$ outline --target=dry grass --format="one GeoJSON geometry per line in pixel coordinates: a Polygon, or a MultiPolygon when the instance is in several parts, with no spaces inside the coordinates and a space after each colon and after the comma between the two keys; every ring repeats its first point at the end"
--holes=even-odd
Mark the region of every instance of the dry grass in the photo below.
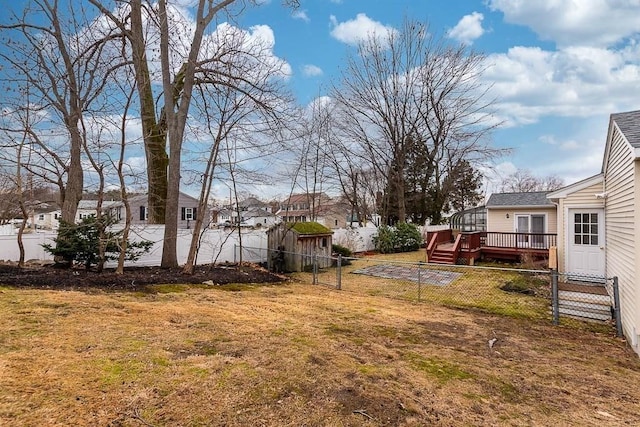
{"type": "MultiPolygon", "coordinates": [[[[532,277],[523,273],[493,269],[469,268],[464,266],[438,265],[424,265],[419,268],[424,272],[441,270],[459,273],[459,277],[446,286],[429,285],[427,278],[420,286],[414,281],[383,278],[360,274],[353,274],[354,271],[371,266],[383,264],[415,269],[419,262],[424,261],[424,250],[406,253],[377,255],[361,258],[342,268],[341,289],[373,296],[384,296],[415,301],[430,302],[447,307],[480,309],[486,312],[514,317],[551,320],[549,288],[545,294],[534,296],[511,292],[504,292],[500,287],[508,282],[533,281],[541,281],[550,287],[550,277],[532,277]]],[[[337,286],[336,269],[330,268],[319,272],[319,283],[331,286],[337,286]]],[[[296,278],[302,282],[311,283],[312,273],[297,273],[296,278]]],[[[423,272],[423,278],[428,274],[423,272]]]]}
{"type": "Polygon", "coordinates": [[[221,287],[166,288],[155,294],[65,292],[0,288],[0,425],[226,426],[493,425],[640,425],[640,363],[620,339],[584,328],[551,326],[548,322],[473,312],[299,284],[236,287],[230,293],[221,287]]]}

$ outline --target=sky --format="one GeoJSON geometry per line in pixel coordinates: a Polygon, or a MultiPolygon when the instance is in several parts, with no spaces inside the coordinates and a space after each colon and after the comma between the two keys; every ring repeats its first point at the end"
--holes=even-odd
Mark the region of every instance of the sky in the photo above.
{"type": "MultiPolygon", "coordinates": [[[[288,75],[286,84],[302,107],[309,105],[316,99],[328,95],[331,84],[337,82],[346,58],[370,32],[399,29],[406,18],[427,22],[431,31],[454,43],[463,43],[485,57],[483,83],[490,87],[489,97],[495,99],[496,120],[503,124],[493,133],[493,147],[512,149],[509,154],[497,160],[494,166],[483,171],[491,178],[485,193],[497,192],[499,180],[516,171],[526,169],[538,177],[557,175],[569,184],[600,172],[610,113],[640,110],[640,0],[392,0],[300,0],[300,8],[294,9],[283,5],[282,0],[254,0],[260,5],[248,7],[230,23],[240,27],[253,37],[260,37],[268,42],[273,59],[281,62],[288,75]]],[[[27,4],[27,0],[14,0],[7,5],[19,12],[27,4]]],[[[248,191],[267,197],[270,187],[264,186],[248,191]]],[[[141,153],[128,159],[144,168],[144,157],[141,153]]],[[[171,0],[175,4],[191,7],[196,0],[171,0]]]]}
{"type": "MultiPolygon", "coordinates": [[[[559,175],[567,185],[600,172],[610,113],[640,109],[640,0],[450,0],[446,2],[433,0],[303,0],[297,10],[286,9],[279,0],[263,0],[260,7],[248,10],[238,22],[243,27],[267,25],[273,33],[275,54],[289,63],[292,73],[289,84],[300,104],[309,104],[315,97],[327,95],[329,86],[340,76],[340,68],[350,50],[370,32],[386,28],[399,28],[406,17],[427,22],[434,33],[441,34],[453,43],[463,43],[486,57],[485,83],[491,86],[491,96],[496,99],[496,116],[503,124],[493,135],[493,146],[512,149],[510,154],[498,160],[495,166],[486,172],[497,180],[519,169],[527,169],[537,176],[559,175]]],[[[489,192],[497,190],[496,185],[490,185],[489,192]]]]}

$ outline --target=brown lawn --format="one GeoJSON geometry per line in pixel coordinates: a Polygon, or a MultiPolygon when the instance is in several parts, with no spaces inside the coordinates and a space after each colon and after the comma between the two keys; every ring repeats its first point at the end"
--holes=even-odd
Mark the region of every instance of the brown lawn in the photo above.
{"type": "Polygon", "coordinates": [[[640,361],[610,329],[569,326],[554,327],[546,321],[521,319],[334,290],[308,284],[287,284],[263,286],[197,287],[159,286],[156,293],[124,292],[90,292],[0,288],[0,425],[46,426],[266,426],[579,425],[640,425],[640,361]]]}

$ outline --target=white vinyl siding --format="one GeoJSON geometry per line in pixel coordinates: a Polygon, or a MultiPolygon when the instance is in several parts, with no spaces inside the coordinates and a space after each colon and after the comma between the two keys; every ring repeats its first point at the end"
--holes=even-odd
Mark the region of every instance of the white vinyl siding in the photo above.
{"type": "Polygon", "coordinates": [[[545,233],[557,233],[557,218],[555,206],[548,208],[514,208],[502,209],[492,208],[487,210],[487,231],[492,232],[501,232],[512,233],[516,231],[516,215],[521,215],[525,214],[532,215],[546,215],[545,229],[545,233]]]}
{"type": "Polygon", "coordinates": [[[567,258],[565,252],[565,248],[567,244],[567,237],[566,233],[569,226],[569,218],[567,218],[567,209],[579,207],[582,208],[604,208],[604,198],[596,198],[596,194],[604,193],[603,182],[600,182],[570,194],[565,198],[559,200],[557,223],[564,225],[558,228],[557,245],[558,243],[558,263],[560,271],[567,271],[567,258]]]}
{"type": "Polygon", "coordinates": [[[636,218],[635,206],[636,194],[640,189],[636,182],[636,165],[631,147],[620,133],[618,129],[614,124],[612,133],[608,156],[605,167],[605,190],[607,194],[605,211],[606,223],[605,231],[607,252],[606,263],[607,275],[619,277],[622,319],[627,337],[631,337],[634,327],[638,328],[638,315],[633,308],[638,306],[636,284],[636,261],[638,257],[637,252],[635,224],[636,218]]]}

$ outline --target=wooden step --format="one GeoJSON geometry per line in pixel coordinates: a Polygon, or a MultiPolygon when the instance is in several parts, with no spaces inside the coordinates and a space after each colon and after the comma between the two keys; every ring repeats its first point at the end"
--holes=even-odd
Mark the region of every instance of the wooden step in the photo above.
{"type": "Polygon", "coordinates": [[[586,308],[573,306],[565,306],[561,304],[559,307],[559,314],[583,320],[588,320],[607,321],[612,319],[611,313],[610,309],[605,311],[603,310],[591,310],[586,308]]]}
{"type": "Polygon", "coordinates": [[[611,298],[607,295],[585,293],[579,292],[567,291],[559,290],[558,294],[560,300],[572,301],[576,303],[598,304],[605,305],[611,305],[611,298]]]}
{"type": "Polygon", "coordinates": [[[606,289],[602,285],[565,283],[561,283],[559,286],[558,298],[559,296],[559,314],[571,317],[586,320],[608,321],[612,319],[611,308],[611,299],[606,289]]]}
{"type": "Polygon", "coordinates": [[[453,252],[441,250],[436,249],[429,258],[429,262],[433,263],[446,264],[455,264],[454,256],[453,252]]]}

